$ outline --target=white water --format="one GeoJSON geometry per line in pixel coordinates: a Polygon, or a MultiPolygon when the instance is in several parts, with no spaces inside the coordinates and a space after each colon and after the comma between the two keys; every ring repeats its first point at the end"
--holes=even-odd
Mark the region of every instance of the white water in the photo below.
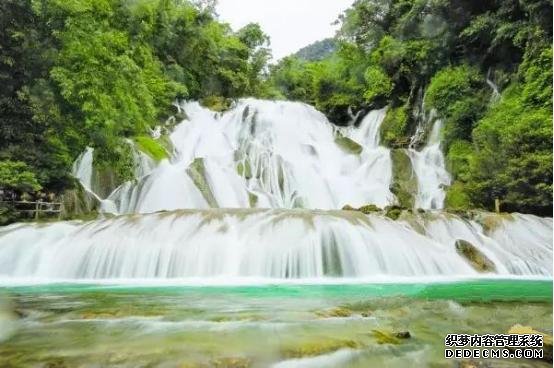
{"type": "MultiPolygon", "coordinates": [[[[293,102],[280,102],[246,99],[240,101],[232,110],[222,115],[201,107],[197,102],[187,103],[180,107],[189,117],[176,127],[170,138],[175,148],[175,155],[170,161],[165,160],[147,176],[143,176],[137,183],[126,183],[108,197],[117,207],[116,213],[145,213],[186,208],[206,209],[211,207],[232,208],[305,208],[338,209],[347,204],[358,207],[370,203],[383,207],[394,202],[394,197],[389,190],[392,174],[389,150],[379,146],[379,127],[385,115],[385,109],[370,112],[362,121],[359,127],[337,129],[319,112],[310,106],[293,102]],[[335,141],[340,135],[348,137],[364,148],[359,154],[346,151],[335,141]],[[190,174],[192,164],[201,175],[190,174]]],[[[91,165],[87,160],[81,163],[91,165]]]]}
{"type": "MultiPolygon", "coordinates": [[[[136,180],[122,184],[106,199],[94,194],[93,149],[87,149],[74,164],[74,174],[87,190],[99,199],[105,212],[135,214],[85,223],[61,222],[46,225],[18,224],[0,229],[0,281],[32,280],[40,282],[51,280],[187,280],[198,285],[215,280],[251,283],[255,280],[314,280],[319,283],[338,278],[342,280],[396,280],[420,278],[443,279],[475,277],[480,276],[455,249],[456,239],[468,240],[495,264],[497,277],[552,277],[552,220],[525,215],[494,218],[495,229],[488,232],[477,222],[434,212],[393,221],[381,216],[368,216],[353,211],[322,211],[313,209],[338,209],[347,204],[356,207],[371,203],[383,207],[396,201],[391,192],[392,166],[389,149],[379,145],[379,129],[385,115],[385,109],[369,112],[357,127],[337,128],[312,107],[301,103],[264,101],[245,99],[224,115],[203,108],[196,102],[179,106],[188,116],[170,135],[175,150],[170,160],[163,160],[157,165],[143,153],[133,148],[136,180]],[[339,144],[346,137],[360,145],[358,154],[339,144]]],[[[436,120],[427,144],[421,152],[408,149],[419,189],[415,202],[417,208],[441,209],[445,198],[444,186],[450,183],[440,146],[441,121],[436,120]]]]}
{"type": "Polygon", "coordinates": [[[204,211],[191,210],[154,214],[125,216],[85,223],[62,222],[45,225],[21,224],[4,227],[0,233],[0,277],[11,279],[144,279],[191,278],[197,280],[216,278],[238,279],[242,278],[295,279],[320,279],[326,277],[337,277],[365,279],[385,276],[390,280],[396,277],[477,277],[478,273],[455,251],[455,239],[467,239],[489,256],[496,266],[498,275],[552,276],[552,220],[525,215],[517,215],[506,219],[498,217],[499,227],[489,238],[476,222],[468,222],[450,215],[433,214],[407,221],[395,221],[379,216],[366,216],[358,212],[346,211],[213,209],[204,211]],[[531,229],[522,234],[521,228],[531,229]]]}
{"type": "Polygon", "coordinates": [[[434,121],[433,127],[426,146],[420,151],[413,149],[408,150],[414,172],[417,178],[418,186],[418,192],[415,199],[415,207],[425,209],[441,209],[444,207],[445,191],[445,187],[451,184],[451,178],[445,167],[444,157],[441,147],[441,141],[440,137],[442,125],[441,119],[434,121]]]}

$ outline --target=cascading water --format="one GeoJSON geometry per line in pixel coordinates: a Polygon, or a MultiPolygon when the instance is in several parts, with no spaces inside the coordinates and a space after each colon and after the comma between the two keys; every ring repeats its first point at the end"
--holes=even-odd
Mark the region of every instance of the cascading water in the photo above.
{"type": "Polygon", "coordinates": [[[449,185],[451,181],[450,176],[445,167],[444,158],[441,147],[441,141],[440,137],[442,125],[442,121],[438,118],[434,123],[426,146],[420,152],[412,148],[408,150],[414,172],[417,178],[418,186],[418,192],[415,199],[415,207],[425,209],[442,209],[444,205],[445,193],[445,187],[449,185]]]}
{"type": "MultiPolygon", "coordinates": [[[[72,170],[73,176],[79,180],[85,191],[94,197],[100,204],[100,211],[107,213],[118,213],[119,192],[123,191],[132,186],[132,182],[126,182],[119,187],[107,198],[103,198],[94,190],[93,179],[94,170],[93,166],[94,154],[94,149],[88,146],[83,153],[77,158],[73,165],[72,170]]],[[[149,174],[156,165],[152,159],[137,148],[131,140],[126,141],[131,147],[133,158],[135,173],[135,178],[141,178],[149,174]]]]}
{"type": "Polygon", "coordinates": [[[0,234],[0,274],[5,278],[76,279],[155,278],[188,278],[192,279],[221,277],[230,282],[238,278],[307,279],[326,277],[339,277],[365,279],[405,277],[475,277],[479,274],[456,252],[455,243],[459,238],[469,241],[495,263],[497,275],[552,276],[552,222],[529,215],[500,216],[486,214],[498,225],[487,233],[479,223],[441,214],[414,216],[396,222],[378,215],[366,216],[359,212],[342,211],[229,209],[206,210],[184,210],[155,214],[124,216],[83,224],[67,222],[42,226],[19,224],[4,228],[0,234]],[[526,227],[531,231],[521,232],[526,227]]]}
{"type": "MultiPolygon", "coordinates": [[[[552,276],[552,220],[526,215],[503,216],[484,214],[485,221],[473,221],[435,212],[416,215],[405,214],[395,222],[380,214],[366,216],[359,212],[336,210],[347,204],[357,207],[372,203],[382,207],[397,201],[389,189],[392,179],[390,151],[379,144],[379,129],[385,115],[385,109],[372,111],[355,127],[336,128],[319,112],[305,104],[244,99],[226,114],[214,113],[193,102],[181,105],[188,118],[176,126],[170,138],[174,148],[173,157],[157,164],[134,148],[136,180],[125,183],[101,200],[103,211],[130,215],[88,222],[62,222],[45,225],[17,224],[0,229],[0,276],[10,282],[16,279],[50,280],[69,279],[175,278],[202,281],[222,277],[228,282],[237,279],[317,279],[337,277],[359,280],[411,277],[475,277],[479,274],[456,247],[457,240],[466,240],[495,266],[489,272],[505,276],[552,276]]],[[[436,120],[427,144],[422,151],[408,150],[419,187],[415,207],[440,210],[444,200],[443,186],[450,183],[440,148],[441,120],[436,120]]],[[[94,194],[93,149],[87,149],[75,163],[74,174],[88,191],[94,194]]]]}
{"type": "Polygon", "coordinates": [[[385,115],[385,109],[370,112],[363,120],[358,128],[337,129],[320,113],[308,105],[290,102],[277,102],[246,99],[241,101],[231,111],[221,115],[203,108],[197,102],[187,103],[181,107],[189,118],[179,124],[170,136],[177,155],[169,162],[164,160],[149,176],[143,178],[135,185],[127,185],[109,197],[118,204],[118,213],[144,213],[185,208],[307,208],[336,209],[347,205],[360,206],[371,203],[383,207],[394,202],[394,197],[389,190],[391,178],[391,165],[388,149],[379,146],[379,127],[385,115]]]}

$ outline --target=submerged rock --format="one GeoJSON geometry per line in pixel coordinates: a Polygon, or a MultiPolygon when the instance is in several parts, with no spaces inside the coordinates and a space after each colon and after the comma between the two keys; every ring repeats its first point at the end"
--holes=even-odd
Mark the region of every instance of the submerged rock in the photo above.
{"type": "Polygon", "coordinates": [[[372,330],[372,336],[376,339],[378,344],[390,344],[397,345],[401,343],[401,341],[399,337],[397,337],[395,333],[388,331],[381,330],[375,329],[376,330],[372,330]]]}
{"type": "Polygon", "coordinates": [[[470,264],[474,269],[480,272],[495,272],[496,268],[493,262],[473,245],[469,242],[461,239],[457,239],[455,243],[457,253],[464,257],[470,264]]]}
{"type": "Polygon", "coordinates": [[[246,368],[251,367],[252,363],[250,359],[242,357],[223,357],[221,358],[217,358],[211,361],[213,367],[218,368],[246,368]]]}
{"type": "Polygon", "coordinates": [[[411,335],[409,331],[399,331],[394,334],[395,337],[402,339],[406,339],[411,338],[411,335]]]}
{"type": "Polygon", "coordinates": [[[300,358],[304,357],[322,355],[346,348],[355,349],[360,347],[359,343],[353,340],[330,339],[328,340],[316,341],[298,345],[293,347],[285,348],[281,350],[282,355],[287,358],[300,358]]]}
{"type": "Polygon", "coordinates": [[[337,307],[332,309],[323,311],[317,311],[314,313],[320,317],[327,318],[340,317],[344,318],[345,317],[349,317],[352,315],[352,311],[350,309],[343,307],[337,307]]]}

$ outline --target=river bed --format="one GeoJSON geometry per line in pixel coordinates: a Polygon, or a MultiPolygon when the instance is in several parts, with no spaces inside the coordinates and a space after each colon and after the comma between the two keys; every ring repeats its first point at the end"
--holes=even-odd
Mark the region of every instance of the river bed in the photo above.
{"type": "MultiPolygon", "coordinates": [[[[0,329],[5,340],[0,343],[0,366],[9,367],[280,367],[458,367],[461,362],[444,358],[444,336],[449,333],[487,334],[506,333],[511,326],[520,323],[552,334],[552,282],[548,280],[474,280],[443,283],[417,284],[307,285],[207,286],[200,287],[186,286],[62,284],[9,287],[2,288],[4,310],[0,319],[0,329]],[[394,334],[409,331],[410,338],[398,338],[394,334]]],[[[549,367],[548,363],[526,360],[489,360],[478,366],[495,367],[549,367]]]]}

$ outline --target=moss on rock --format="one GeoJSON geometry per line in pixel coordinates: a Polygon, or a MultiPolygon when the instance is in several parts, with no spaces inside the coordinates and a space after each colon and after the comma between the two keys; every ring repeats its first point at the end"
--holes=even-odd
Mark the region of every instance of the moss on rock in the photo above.
{"type": "Polygon", "coordinates": [[[351,139],[347,137],[341,136],[343,135],[339,135],[335,138],[335,142],[344,152],[352,154],[359,154],[363,151],[363,147],[359,144],[351,139]]]}
{"type": "Polygon", "coordinates": [[[343,318],[352,316],[352,311],[349,309],[345,307],[336,307],[328,310],[318,311],[314,313],[318,316],[324,318],[335,318],[339,317],[343,318]]]}
{"type": "Polygon", "coordinates": [[[282,355],[287,358],[299,358],[327,354],[345,348],[355,349],[360,347],[359,343],[353,340],[333,339],[327,339],[325,340],[308,342],[291,347],[283,348],[281,351],[282,355]]]}
{"type": "Polygon", "coordinates": [[[61,218],[68,219],[88,217],[93,218],[97,217],[98,212],[97,212],[100,207],[100,203],[96,197],[86,191],[78,181],[75,181],[75,188],[64,191],[61,196],[62,208],[61,218]]]}
{"type": "Polygon", "coordinates": [[[415,201],[415,197],[418,191],[418,186],[417,179],[413,171],[411,160],[406,151],[402,149],[392,149],[391,154],[393,177],[390,190],[396,197],[400,206],[407,208],[413,208],[415,201]]]}
{"type": "Polygon", "coordinates": [[[237,165],[237,172],[240,176],[244,176],[247,180],[252,178],[252,173],[251,166],[248,160],[240,161],[237,165]]]}
{"type": "Polygon", "coordinates": [[[202,158],[196,158],[189,166],[186,171],[209,205],[214,208],[218,208],[219,207],[215,198],[211,190],[205,175],[205,169],[204,162],[202,158]]]}
{"type": "Polygon", "coordinates": [[[207,96],[200,100],[200,104],[205,107],[213,111],[218,112],[223,112],[228,110],[232,107],[233,100],[231,99],[220,96],[207,96]]]}
{"type": "Polygon", "coordinates": [[[390,218],[393,220],[397,220],[401,215],[403,211],[403,208],[400,206],[387,206],[385,209],[385,216],[390,218]]]}
{"type": "Polygon", "coordinates": [[[156,140],[149,136],[145,135],[141,135],[134,138],[134,142],[135,141],[139,150],[151,157],[153,160],[158,161],[169,158],[169,152],[164,146],[160,139],[156,140]]]}
{"type": "Polygon", "coordinates": [[[495,272],[496,268],[493,262],[485,255],[474,246],[474,245],[467,241],[460,239],[455,241],[455,245],[457,253],[464,257],[470,264],[473,268],[479,272],[495,272]]]}
{"type": "Polygon", "coordinates": [[[381,209],[377,206],[373,204],[369,204],[358,208],[358,212],[359,211],[365,214],[368,214],[381,211],[381,209]]]}

